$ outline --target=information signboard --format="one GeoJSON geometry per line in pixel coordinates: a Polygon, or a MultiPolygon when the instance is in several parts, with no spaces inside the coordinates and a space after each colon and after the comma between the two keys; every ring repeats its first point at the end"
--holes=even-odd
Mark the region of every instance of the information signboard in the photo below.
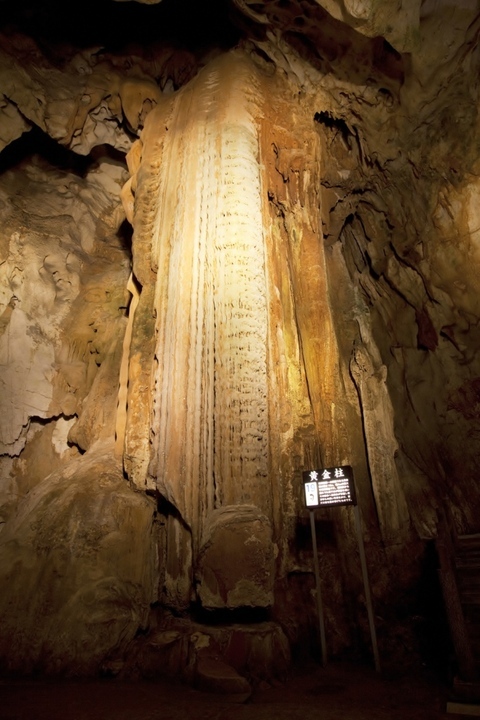
{"type": "Polygon", "coordinates": [[[317,508],[348,505],[353,505],[360,557],[371,637],[376,670],[380,673],[380,664],[374,619],[373,607],[370,590],[362,532],[360,510],[357,501],[352,466],[342,466],[330,467],[303,472],[304,494],[306,506],[309,509],[316,583],[317,608],[322,652],[322,664],[326,665],[326,642],[321,593],[319,565],[314,515],[317,508]]]}
{"type": "Polygon", "coordinates": [[[306,506],[311,509],[315,508],[357,504],[352,467],[347,465],[325,468],[303,472],[304,489],[306,506]]]}

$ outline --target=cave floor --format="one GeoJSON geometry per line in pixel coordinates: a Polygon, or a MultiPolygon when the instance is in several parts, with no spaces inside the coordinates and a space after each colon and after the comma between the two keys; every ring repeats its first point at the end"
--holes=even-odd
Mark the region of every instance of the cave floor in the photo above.
{"type": "Polygon", "coordinates": [[[78,681],[0,680],[0,720],[273,720],[437,720],[441,718],[454,720],[465,716],[446,712],[449,689],[425,673],[403,672],[377,674],[372,668],[349,664],[331,663],[324,668],[316,666],[296,670],[286,682],[272,687],[267,686],[257,689],[246,703],[240,704],[228,701],[221,696],[204,693],[172,681],[126,682],[116,680],[78,681]]]}

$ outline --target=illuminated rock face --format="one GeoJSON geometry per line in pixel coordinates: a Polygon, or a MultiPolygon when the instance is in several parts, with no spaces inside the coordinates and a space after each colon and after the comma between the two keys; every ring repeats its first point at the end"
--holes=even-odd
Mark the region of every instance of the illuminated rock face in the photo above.
{"type": "Polygon", "coordinates": [[[156,571],[149,547],[152,530],[152,508],[147,498],[133,492],[124,482],[120,463],[114,463],[109,446],[99,446],[88,455],[66,463],[30,493],[21,510],[3,534],[0,556],[2,583],[9,588],[0,601],[3,631],[0,644],[3,668],[16,673],[31,673],[40,667],[47,673],[89,674],[113,654],[120,658],[140,626],[145,625],[154,592],[156,571]]]}
{"type": "MultiPolygon", "coordinates": [[[[136,257],[149,252],[151,268],[156,274],[154,300],[156,373],[152,395],[152,446],[149,471],[164,496],[177,508],[195,534],[201,532],[201,518],[218,504],[252,502],[269,513],[271,492],[268,486],[267,285],[258,156],[259,146],[255,118],[259,111],[256,73],[241,60],[228,62],[228,58],[204,70],[185,90],[150,113],[142,137],[142,162],[137,172],[134,224],[134,270],[142,283],[142,267],[137,269],[136,257]]],[[[132,477],[141,487],[144,478],[132,477]]]]}

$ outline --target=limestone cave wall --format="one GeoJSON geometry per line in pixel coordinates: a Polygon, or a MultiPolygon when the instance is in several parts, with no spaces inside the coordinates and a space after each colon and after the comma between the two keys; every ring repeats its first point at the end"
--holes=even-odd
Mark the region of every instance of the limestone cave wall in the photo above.
{"type": "MultiPolygon", "coordinates": [[[[302,499],[302,470],[352,464],[362,516],[381,654],[421,655],[422,589],[429,582],[441,606],[434,568],[427,563],[432,542],[446,521],[458,534],[478,532],[479,496],[475,474],[480,440],[479,300],[478,4],[411,0],[400,4],[338,1],[216,2],[207,10],[194,3],[116,3],[104,0],[72,20],[61,3],[20,3],[3,14],[0,41],[0,599],[2,670],[20,672],[207,676],[212,659],[238,673],[236,684],[285,674],[292,651],[315,650],[316,620],[309,518],[302,499]]],[[[368,652],[368,629],[353,518],[347,506],[316,513],[328,642],[333,654],[368,652]]]]}

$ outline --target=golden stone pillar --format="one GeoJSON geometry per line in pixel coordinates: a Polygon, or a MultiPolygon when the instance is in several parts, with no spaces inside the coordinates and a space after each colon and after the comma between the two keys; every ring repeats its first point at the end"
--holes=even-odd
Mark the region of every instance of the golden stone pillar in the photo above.
{"type": "MultiPolygon", "coordinates": [[[[143,288],[135,317],[132,340],[125,454],[126,471],[138,487],[156,488],[176,509],[192,533],[194,552],[199,545],[205,520],[215,508],[242,504],[254,506],[271,520],[275,538],[283,533],[283,517],[297,515],[299,495],[292,474],[306,464],[321,462],[322,450],[328,463],[346,461],[335,449],[333,413],[338,396],[338,355],[330,313],[322,237],[319,225],[320,143],[312,114],[290,101],[291,88],[281,74],[269,75],[243,51],[234,50],[210,62],[188,85],[166,99],[148,115],[141,138],[128,159],[132,170],[134,273],[143,288]]],[[[341,425],[341,412],[335,426],[341,425]]]]}

